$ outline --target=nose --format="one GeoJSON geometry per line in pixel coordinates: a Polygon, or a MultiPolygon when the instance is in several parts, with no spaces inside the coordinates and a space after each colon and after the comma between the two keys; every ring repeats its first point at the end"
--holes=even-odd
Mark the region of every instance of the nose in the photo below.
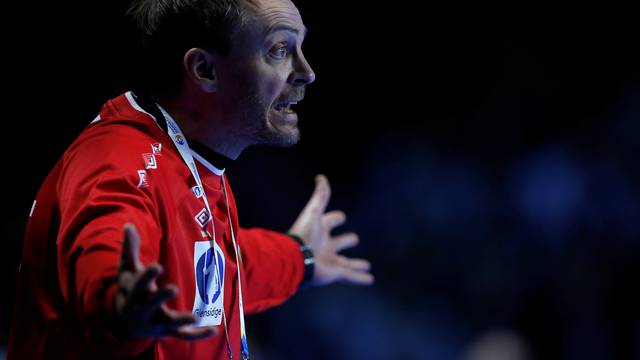
{"type": "Polygon", "coordinates": [[[298,87],[307,85],[315,81],[316,76],[313,70],[305,58],[301,51],[299,51],[297,56],[294,59],[293,71],[292,72],[289,81],[293,86],[298,87]]]}

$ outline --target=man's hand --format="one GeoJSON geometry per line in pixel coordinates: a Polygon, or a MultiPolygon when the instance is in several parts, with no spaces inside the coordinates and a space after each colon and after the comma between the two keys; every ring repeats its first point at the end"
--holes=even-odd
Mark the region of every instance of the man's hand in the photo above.
{"type": "Polygon", "coordinates": [[[323,175],[317,175],[316,180],[316,188],[311,198],[291,228],[289,232],[300,237],[313,251],[316,261],[312,283],[316,285],[323,285],[338,281],[364,285],[373,284],[374,278],[370,271],[370,263],[363,259],[352,259],[338,254],[339,251],[355,246],[359,240],[357,234],[353,233],[332,236],[330,231],[346,222],[346,215],[341,211],[333,211],[325,213],[330,198],[331,192],[327,178],[323,175]]]}
{"type": "Polygon", "coordinates": [[[138,337],[149,337],[158,338],[168,336],[173,336],[184,339],[200,339],[216,333],[217,329],[213,327],[200,327],[190,326],[197,320],[190,312],[179,312],[169,309],[165,303],[177,296],[178,288],[172,285],[167,285],[159,288],[154,280],[164,271],[160,264],[152,264],[146,267],[140,262],[139,255],[140,239],[136,227],[132,224],[125,224],[124,229],[124,242],[118,270],[118,289],[115,299],[115,310],[127,336],[138,337]]]}

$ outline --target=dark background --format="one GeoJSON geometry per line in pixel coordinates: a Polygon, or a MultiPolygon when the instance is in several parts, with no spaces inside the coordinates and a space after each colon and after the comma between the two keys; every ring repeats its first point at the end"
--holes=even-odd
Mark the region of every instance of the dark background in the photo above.
{"type": "MultiPolygon", "coordinates": [[[[227,170],[237,197],[242,225],[287,230],[311,194],[314,174],[326,173],[334,189],[330,209],[345,209],[350,220],[343,230],[358,231],[363,244],[347,253],[371,259],[378,283],[369,289],[340,285],[305,290],[283,306],[247,320],[250,342],[256,359],[640,359],[640,98],[640,18],[631,6],[611,2],[470,1],[424,2],[347,2],[297,1],[309,30],[304,50],[318,77],[299,109],[303,139],[291,150],[256,148],[248,151],[227,170]]],[[[7,342],[23,230],[36,190],[63,151],[97,113],[102,102],[129,89],[136,61],[131,27],[123,17],[127,1],[14,5],[5,11],[3,145],[6,168],[2,231],[5,294],[2,298],[0,342],[7,342]]]]}

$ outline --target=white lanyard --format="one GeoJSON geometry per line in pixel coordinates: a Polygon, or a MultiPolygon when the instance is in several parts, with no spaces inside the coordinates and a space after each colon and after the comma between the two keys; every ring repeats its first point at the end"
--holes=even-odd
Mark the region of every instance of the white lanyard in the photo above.
{"type": "MultiPolygon", "coordinates": [[[[212,228],[212,237],[215,244],[215,231],[213,215],[206,196],[206,192],[199,175],[193,156],[189,147],[187,141],[178,125],[165,110],[158,106],[165,118],[167,125],[168,134],[179,152],[183,160],[187,165],[192,175],[201,191],[202,195],[212,228]]],[[[241,284],[240,263],[241,256],[239,255],[240,251],[235,238],[228,199],[225,180],[223,173],[222,178],[223,191],[225,198],[225,204],[227,208],[228,218],[235,255],[237,268],[239,302],[240,322],[241,347],[242,359],[246,360],[249,359],[249,355],[244,318],[244,308],[241,284]]],[[[232,354],[227,331],[226,318],[226,312],[223,305],[223,317],[225,321],[225,331],[227,338],[227,347],[228,357],[232,360],[232,354]]],[[[223,285],[222,279],[218,279],[219,283],[223,285]]]]}

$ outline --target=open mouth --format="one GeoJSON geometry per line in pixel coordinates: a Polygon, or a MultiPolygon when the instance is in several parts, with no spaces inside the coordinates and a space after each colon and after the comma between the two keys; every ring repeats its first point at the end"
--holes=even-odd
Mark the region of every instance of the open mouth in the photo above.
{"type": "Polygon", "coordinates": [[[296,112],[292,110],[292,106],[297,104],[299,102],[297,101],[285,101],[287,102],[283,102],[277,103],[274,107],[274,109],[279,112],[288,113],[294,113],[296,112]]]}

